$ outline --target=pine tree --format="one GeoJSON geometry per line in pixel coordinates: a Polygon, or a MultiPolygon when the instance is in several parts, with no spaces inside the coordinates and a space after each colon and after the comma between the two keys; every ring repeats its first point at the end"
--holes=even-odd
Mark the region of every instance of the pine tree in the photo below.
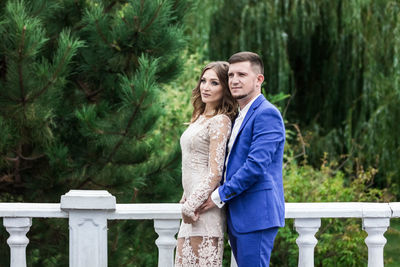
{"type": "MultiPolygon", "coordinates": [[[[179,181],[180,177],[171,178],[179,165],[179,151],[176,146],[169,146],[169,151],[163,151],[165,134],[157,128],[157,121],[164,112],[159,97],[164,84],[173,80],[181,70],[182,60],[179,52],[184,48],[182,20],[190,2],[182,0],[129,1],[41,0],[11,0],[0,3],[0,86],[0,201],[59,202],[61,195],[72,189],[104,189],[116,196],[119,202],[132,202],[136,198],[148,202],[145,196],[154,195],[148,185],[154,185],[154,179],[179,181]]],[[[67,248],[68,231],[64,221],[47,220],[41,222],[35,221],[29,235],[31,241],[28,252],[32,266],[67,266],[67,248]]],[[[138,232],[143,225],[128,222],[115,224],[110,239],[114,241],[110,259],[112,266],[118,266],[131,261],[135,251],[128,251],[130,238],[125,238],[122,229],[138,232]]],[[[1,261],[8,261],[4,232],[1,239],[1,261]]]]}

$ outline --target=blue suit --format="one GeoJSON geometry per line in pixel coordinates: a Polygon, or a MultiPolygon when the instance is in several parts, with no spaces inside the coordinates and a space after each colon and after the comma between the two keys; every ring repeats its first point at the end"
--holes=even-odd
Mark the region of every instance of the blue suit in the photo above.
{"type": "MultiPolygon", "coordinates": [[[[251,236],[260,232],[261,236],[256,237],[263,242],[267,242],[271,249],[278,227],[284,227],[284,199],[282,177],[282,169],[285,132],[283,121],[280,112],[260,94],[252,104],[243,121],[230,153],[226,170],[226,182],[217,189],[222,200],[227,204],[227,210],[228,228],[231,240],[239,240],[232,247],[235,257],[241,248],[248,248],[253,244],[242,244],[253,241],[247,239],[246,234],[251,236]],[[268,234],[268,229],[273,229],[272,234],[268,234]],[[240,240],[236,238],[240,235],[240,240]]],[[[256,266],[247,257],[236,259],[240,267],[245,266],[256,266]]],[[[269,265],[270,250],[266,258],[269,265]]],[[[263,243],[258,247],[263,248],[263,243]]],[[[259,254],[266,253],[262,250],[259,254]]]]}

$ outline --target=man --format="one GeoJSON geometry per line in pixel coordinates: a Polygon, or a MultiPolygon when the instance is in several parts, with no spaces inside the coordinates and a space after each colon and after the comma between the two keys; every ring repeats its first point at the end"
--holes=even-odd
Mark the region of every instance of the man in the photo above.
{"type": "Polygon", "coordinates": [[[261,93],[261,86],[264,80],[263,71],[263,62],[257,54],[250,52],[241,52],[232,55],[229,61],[230,65],[228,74],[230,91],[239,104],[240,111],[232,129],[232,134],[228,144],[227,158],[225,164],[225,181],[199,209],[200,213],[216,206],[221,207],[227,203],[227,216],[228,232],[233,253],[239,267],[269,266],[270,256],[278,228],[284,226],[284,202],[282,178],[282,168],[285,133],[283,121],[279,111],[271,103],[267,101],[261,93]]]}

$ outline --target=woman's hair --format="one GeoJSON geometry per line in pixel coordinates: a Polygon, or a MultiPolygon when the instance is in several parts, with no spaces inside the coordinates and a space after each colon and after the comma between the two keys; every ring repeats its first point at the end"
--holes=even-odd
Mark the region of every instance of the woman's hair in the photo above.
{"type": "Polygon", "coordinates": [[[192,115],[191,122],[196,121],[200,115],[204,112],[206,104],[202,102],[201,96],[200,89],[201,80],[205,72],[210,69],[214,70],[216,73],[223,90],[223,95],[219,104],[215,110],[215,113],[212,115],[222,114],[226,114],[232,121],[235,117],[238,109],[238,105],[235,99],[233,98],[228,85],[228,72],[229,66],[228,62],[222,61],[216,61],[210,63],[203,69],[196,87],[192,90],[192,102],[194,109],[192,115]]]}

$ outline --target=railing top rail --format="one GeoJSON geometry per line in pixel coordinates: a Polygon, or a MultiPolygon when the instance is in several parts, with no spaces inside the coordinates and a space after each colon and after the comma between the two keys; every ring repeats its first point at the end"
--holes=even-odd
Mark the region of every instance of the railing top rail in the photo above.
{"type": "MultiPolygon", "coordinates": [[[[316,202],[314,203],[286,203],[286,209],[285,218],[349,218],[400,217],[400,202],[382,203],[348,202],[316,202]]],[[[137,219],[181,219],[181,204],[171,203],[143,203],[141,204],[116,204],[116,209],[108,211],[108,220],[137,219]]],[[[44,218],[48,217],[55,218],[68,218],[68,212],[62,210],[59,203],[0,203],[0,217],[21,217],[44,218]]]]}
{"type": "Polygon", "coordinates": [[[68,218],[68,213],[61,210],[59,203],[0,203],[0,217],[22,217],[45,218],[68,218]]]}
{"type": "Polygon", "coordinates": [[[389,204],[392,211],[392,217],[400,217],[400,202],[390,202],[389,204]]]}
{"type": "Polygon", "coordinates": [[[115,212],[109,214],[108,219],[112,220],[115,219],[181,219],[181,204],[169,203],[157,203],[153,204],[147,203],[141,204],[117,204],[115,212]]]}
{"type": "Polygon", "coordinates": [[[376,203],[354,202],[316,202],[314,203],[286,203],[286,211],[285,218],[355,218],[378,217],[400,217],[398,216],[393,216],[392,213],[391,203],[376,203]]]}

